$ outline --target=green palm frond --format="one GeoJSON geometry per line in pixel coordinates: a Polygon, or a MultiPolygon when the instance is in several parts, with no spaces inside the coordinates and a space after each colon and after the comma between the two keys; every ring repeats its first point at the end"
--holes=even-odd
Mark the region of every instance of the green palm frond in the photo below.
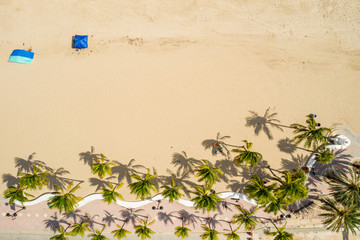
{"type": "Polygon", "coordinates": [[[127,238],[127,234],[131,234],[131,232],[123,228],[122,226],[118,225],[116,226],[119,228],[111,232],[112,233],[114,234],[114,237],[120,240],[120,239],[127,238]]]}
{"type": "Polygon", "coordinates": [[[21,204],[28,201],[28,197],[34,197],[34,196],[24,191],[24,187],[20,187],[12,186],[10,187],[4,191],[4,197],[5,199],[9,199],[9,205],[12,205],[14,202],[16,200],[22,203],[21,204]]]}
{"type": "Polygon", "coordinates": [[[260,161],[263,157],[262,154],[258,153],[259,152],[250,151],[252,147],[252,143],[248,142],[247,140],[243,140],[244,143],[245,141],[246,147],[245,145],[245,150],[241,149],[233,149],[232,152],[238,153],[240,154],[236,156],[233,161],[236,165],[245,164],[246,167],[248,163],[249,164],[253,167],[257,165],[258,165],[259,159],[260,161]]]}
{"type": "Polygon", "coordinates": [[[192,231],[188,228],[183,226],[179,226],[174,229],[177,230],[173,233],[178,237],[182,238],[186,238],[189,237],[189,232],[190,232],[192,231]]]}
{"type": "Polygon", "coordinates": [[[200,209],[204,212],[216,211],[218,203],[221,199],[222,198],[218,197],[216,193],[211,193],[209,188],[205,186],[198,186],[194,189],[196,190],[190,192],[196,195],[195,197],[190,200],[194,202],[195,208],[196,209],[200,209]]]}
{"type": "Polygon", "coordinates": [[[150,181],[153,180],[158,177],[157,176],[156,174],[151,175],[149,168],[148,171],[146,175],[142,178],[139,175],[135,174],[130,176],[138,181],[134,182],[129,185],[132,194],[136,194],[136,198],[145,199],[145,198],[149,198],[153,195],[151,195],[151,191],[153,191],[157,192],[158,191],[158,187],[154,182],[150,181]]]}
{"type": "Polygon", "coordinates": [[[74,223],[71,225],[72,229],[70,233],[70,235],[74,236],[81,235],[83,238],[84,236],[86,231],[90,231],[90,229],[86,226],[89,225],[89,222],[84,221],[79,223],[74,223]]]}
{"type": "Polygon", "coordinates": [[[96,229],[95,233],[90,234],[87,236],[91,238],[91,240],[106,240],[110,238],[108,238],[104,235],[102,235],[103,232],[106,226],[107,225],[103,225],[103,227],[101,231],[97,230],[96,229]]]}
{"type": "Polygon", "coordinates": [[[66,233],[66,229],[65,229],[61,226],[56,228],[57,230],[60,234],[54,236],[49,239],[52,240],[69,240],[69,238],[65,235],[71,235],[68,233],[66,233]]]}
{"type": "Polygon", "coordinates": [[[71,188],[73,183],[72,181],[66,191],[57,187],[60,191],[54,192],[52,193],[56,196],[51,197],[48,202],[48,207],[51,209],[55,208],[59,210],[61,214],[63,210],[67,213],[74,211],[77,206],[78,206],[77,202],[83,199],[79,197],[78,197],[73,194],[76,190],[80,188],[79,184],[73,188],[71,188]]]}
{"type": "Polygon", "coordinates": [[[219,232],[214,229],[212,229],[209,227],[205,225],[202,225],[202,227],[204,231],[204,233],[200,235],[201,238],[205,240],[207,239],[208,240],[218,240],[219,238],[219,232]]]}
{"type": "Polygon", "coordinates": [[[33,173],[27,173],[21,172],[20,171],[19,176],[22,176],[19,179],[20,186],[24,186],[26,188],[34,190],[38,189],[42,189],[42,187],[48,183],[48,179],[47,175],[51,174],[47,172],[43,172],[36,166],[34,166],[32,172],[33,173]]]}
{"type": "Polygon", "coordinates": [[[315,154],[315,158],[318,163],[324,164],[328,164],[332,163],[332,162],[335,158],[335,154],[333,154],[329,148],[321,148],[320,150],[319,148],[315,154]]]}
{"type": "Polygon", "coordinates": [[[140,237],[143,240],[147,238],[151,238],[151,234],[154,234],[155,232],[151,230],[148,226],[154,223],[155,221],[153,220],[152,222],[148,223],[147,220],[143,220],[141,219],[139,220],[141,224],[140,225],[136,225],[134,226],[135,232],[139,238],[140,237]]]}
{"type": "Polygon", "coordinates": [[[306,126],[299,124],[291,124],[290,127],[295,128],[294,133],[294,134],[298,134],[293,138],[294,144],[298,145],[302,142],[304,142],[304,146],[309,149],[311,148],[314,150],[318,148],[321,144],[326,144],[327,142],[327,137],[332,132],[330,128],[325,128],[317,127],[317,123],[312,115],[307,115],[307,119],[308,125],[306,126]]]}
{"type": "Polygon", "coordinates": [[[244,226],[246,230],[250,230],[250,228],[254,228],[259,221],[252,216],[256,213],[257,209],[256,209],[251,212],[237,205],[236,207],[240,212],[240,214],[237,214],[233,216],[233,220],[232,222],[239,224],[241,227],[244,223],[244,226]]]}
{"type": "MultiPolygon", "coordinates": [[[[224,233],[224,237],[225,236],[227,240],[241,240],[240,237],[237,232],[239,230],[240,226],[238,227],[234,230],[230,229],[232,230],[226,230],[230,232],[227,233],[224,233]]],[[[230,226],[231,228],[231,224],[230,222],[230,226]]]]}
{"type": "Polygon", "coordinates": [[[105,159],[107,158],[102,154],[101,155],[101,160],[96,158],[93,159],[97,162],[91,165],[93,174],[97,174],[101,180],[106,174],[107,174],[111,176],[112,174],[111,166],[115,165],[115,164],[105,159]]]}
{"type": "Polygon", "coordinates": [[[219,180],[219,175],[223,175],[222,171],[220,169],[216,168],[211,168],[206,160],[202,160],[204,164],[200,166],[195,167],[195,171],[197,172],[196,177],[199,177],[198,181],[200,182],[204,181],[207,186],[211,187],[215,182],[219,180]]]}
{"type": "Polygon", "coordinates": [[[340,171],[327,177],[326,179],[330,189],[331,194],[335,199],[338,202],[350,207],[353,206],[360,206],[360,174],[356,171],[355,171],[350,167],[346,168],[347,173],[340,171]]]}
{"type": "Polygon", "coordinates": [[[103,201],[108,203],[109,204],[110,204],[117,201],[117,199],[121,199],[124,200],[122,195],[115,191],[124,185],[124,183],[116,184],[118,185],[114,186],[109,182],[109,185],[111,189],[103,188],[102,191],[103,201]]]}
{"type": "Polygon", "coordinates": [[[285,222],[285,225],[282,227],[277,228],[277,231],[275,232],[270,232],[266,234],[268,235],[275,236],[274,240],[293,240],[293,234],[292,234],[288,232],[284,231],[286,224],[285,222]]]}
{"type": "Polygon", "coordinates": [[[244,192],[245,193],[247,194],[250,199],[254,199],[261,205],[265,205],[272,201],[274,198],[272,192],[276,186],[276,184],[273,184],[269,186],[265,186],[264,182],[263,181],[259,176],[255,175],[250,179],[250,183],[245,187],[244,192]]]}
{"type": "Polygon", "coordinates": [[[172,184],[171,182],[171,187],[169,186],[163,186],[160,188],[164,188],[162,195],[163,197],[168,199],[170,203],[174,203],[173,202],[178,200],[184,195],[179,192],[180,191],[178,190],[183,188],[183,186],[176,186],[176,183],[174,179],[172,178],[171,177],[172,184]]]}
{"type": "Polygon", "coordinates": [[[305,185],[305,181],[306,177],[303,171],[299,170],[298,171],[294,171],[291,173],[286,170],[282,172],[282,178],[274,178],[272,179],[280,183],[279,187],[275,189],[275,195],[278,199],[282,199],[289,204],[293,203],[293,202],[301,199],[305,199],[308,195],[309,190],[305,185]]]}

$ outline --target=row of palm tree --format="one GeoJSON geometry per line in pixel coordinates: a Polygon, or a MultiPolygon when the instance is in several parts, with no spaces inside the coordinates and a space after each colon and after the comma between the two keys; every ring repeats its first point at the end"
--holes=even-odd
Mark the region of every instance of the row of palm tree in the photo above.
{"type": "MultiPolygon", "coordinates": [[[[281,172],[281,176],[277,176],[269,167],[269,169],[273,175],[273,183],[265,184],[260,177],[254,176],[244,190],[249,196],[249,198],[254,199],[258,202],[258,206],[264,208],[266,212],[277,214],[278,212],[286,209],[286,206],[298,200],[306,198],[308,194],[308,190],[305,186],[305,174],[300,170],[291,172],[287,171],[281,172]]],[[[198,182],[204,185],[195,186],[191,193],[195,195],[192,199],[196,209],[200,209],[208,212],[216,210],[220,199],[215,192],[211,189],[215,182],[220,180],[220,176],[224,173],[218,168],[211,167],[207,161],[203,159],[203,164],[195,167],[196,177],[198,177],[198,182]]],[[[317,151],[317,157],[319,161],[325,164],[334,156],[329,150],[323,147],[327,140],[327,136],[331,133],[330,129],[317,127],[316,121],[312,115],[308,115],[308,126],[304,126],[299,124],[292,124],[291,127],[295,129],[293,133],[297,134],[294,138],[295,144],[299,144],[304,141],[305,147],[312,148],[317,151]]],[[[41,171],[38,165],[34,165],[31,173],[19,173],[19,182],[18,186],[12,186],[4,192],[5,198],[9,198],[11,205],[15,199],[25,203],[31,195],[25,192],[26,189],[34,190],[43,188],[41,187],[47,184],[47,175],[50,173],[41,171]]],[[[66,190],[56,186],[57,191],[52,193],[56,195],[50,199],[48,203],[50,208],[57,208],[60,212],[64,211],[67,213],[75,209],[80,198],[75,196],[74,193],[80,187],[79,184],[72,188],[73,183],[71,181],[66,190]]],[[[153,182],[157,179],[157,174],[150,174],[149,168],[147,172],[143,177],[138,174],[134,174],[129,176],[135,180],[129,186],[131,193],[136,195],[136,198],[142,199],[149,198],[159,190],[158,185],[153,182]]],[[[252,143],[244,140],[245,145],[231,151],[239,154],[232,160],[238,165],[244,164],[252,167],[256,166],[263,157],[260,153],[251,151],[252,147],[252,143]]],[[[100,159],[95,157],[91,167],[92,173],[97,175],[101,180],[107,175],[112,175],[111,166],[115,164],[102,154],[100,159]]],[[[117,191],[124,183],[115,183],[113,184],[109,182],[109,188],[102,188],[103,200],[109,204],[123,198],[117,191]]],[[[177,186],[173,178],[170,186],[161,186],[164,190],[161,194],[171,202],[179,199],[182,195],[179,191],[183,186],[177,186]]],[[[243,215],[249,214],[244,209],[243,215]]],[[[244,223],[246,229],[248,225],[244,223]]]]}

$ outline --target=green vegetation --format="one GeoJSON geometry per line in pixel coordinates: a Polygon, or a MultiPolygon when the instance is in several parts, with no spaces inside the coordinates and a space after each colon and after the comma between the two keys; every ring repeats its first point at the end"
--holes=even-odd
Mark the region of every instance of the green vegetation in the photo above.
{"type": "Polygon", "coordinates": [[[245,144],[244,150],[242,149],[233,149],[232,152],[238,153],[240,154],[236,156],[233,161],[237,164],[235,165],[245,164],[245,167],[248,163],[252,167],[258,165],[260,159],[262,159],[262,154],[261,154],[257,152],[250,151],[252,147],[252,143],[248,142],[247,140],[243,140],[243,141],[245,144]]]}
{"type": "Polygon", "coordinates": [[[164,186],[160,187],[165,189],[162,193],[162,195],[163,197],[168,199],[170,203],[172,203],[178,200],[184,195],[179,192],[180,191],[178,190],[183,188],[183,186],[176,186],[176,183],[174,179],[172,177],[171,180],[171,187],[169,186],[164,186]]]}
{"type": "Polygon", "coordinates": [[[157,178],[157,174],[151,175],[150,173],[150,169],[148,169],[148,170],[144,177],[143,178],[137,174],[132,175],[131,178],[134,178],[138,182],[134,182],[129,185],[132,194],[136,194],[136,198],[145,199],[145,198],[149,198],[152,196],[151,191],[153,191],[157,192],[158,190],[158,186],[153,182],[151,181],[157,178]]]}
{"type": "Polygon", "coordinates": [[[140,237],[143,240],[147,238],[151,238],[151,235],[155,233],[155,232],[151,230],[148,226],[154,223],[155,222],[154,220],[149,223],[148,224],[147,220],[139,219],[140,223],[139,225],[134,226],[135,232],[139,238],[140,237]]]}
{"type": "Polygon", "coordinates": [[[79,184],[72,188],[73,182],[71,182],[66,190],[60,189],[62,188],[57,187],[58,191],[51,193],[55,195],[49,199],[48,206],[51,209],[55,208],[59,210],[60,212],[64,211],[67,213],[71,212],[69,211],[74,211],[77,206],[77,202],[81,200],[82,198],[75,196],[73,193],[80,188],[79,184]]]}

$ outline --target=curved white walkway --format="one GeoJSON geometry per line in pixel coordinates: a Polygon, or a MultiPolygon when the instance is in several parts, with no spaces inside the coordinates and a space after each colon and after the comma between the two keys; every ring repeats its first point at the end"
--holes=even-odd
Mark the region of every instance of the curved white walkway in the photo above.
{"type": "MultiPolygon", "coordinates": [[[[127,201],[117,200],[116,204],[126,208],[135,208],[143,206],[154,202],[155,201],[160,200],[165,198],[160,194],[157,194],[159,195],[156,195],[152,198],[146,200],[138,201],[127,201]]],[[[219,197],[223,199],[230,198],[239,199],[255,205],[257,204],[255,200],[251,200],[247,198],[247,196],[239,193],[231,192],[223,192],[218,194],[219,197]]],[[[50,193],[46,193],[33,200],[27,202],[23,202],[24,206],[30,206],[35,205],[42,202],[47,201],[54,195],[50,193]]],[[[81,207],[92,201],[97,200],[102,200],[102,194],[96,193],[87,196],[83,198],[84,199],[78,202],[78,207],[81,207]]],[[[193,201],[183,199],[179,199],[177,202],[185,206],[189,207],[193,207],[194,205],[193,201]]],[[[20,202],[16,201],[14,202],[17,204],[21,204],[20,202]]]]}

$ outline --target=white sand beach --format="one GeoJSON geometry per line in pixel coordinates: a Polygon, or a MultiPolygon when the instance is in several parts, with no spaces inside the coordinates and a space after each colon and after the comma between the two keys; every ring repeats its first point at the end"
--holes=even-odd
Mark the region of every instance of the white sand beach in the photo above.
{"type": "MultiPolygon", "coordinates": [[[[226,143],[240,146],[245,138],[254,143],[253,149],[261,153],[271,166],[280,169],[285,159],[291,161],[291,155],[280,151],[277,145],[281,139],[293,137],[291,130],[271,128],[273,139],[269,139],[263,131],[256,136],[253,128],[244,126],[251,110],[262,116],[268,107],[282,125],[304,123],[306,114],[315,113],[322,126],[344,125],[356,134],[360,133],[359,113],[360,109],[360,47],[360,1],[323,1],[276,1],[270,3],[264,0],[250,1],[220,0],[130,1],[101,0],[51,1],[39,0],[0,1],[0,82],[1,136],[0,143],[1,175],[8,173],[16,176],[15,158],[27,159],[30,154],[55,169],[62,167],[71,173],[66,177],[86,180],[78,194],[84,196],[94,192],[87,179],[94,176],[78,155],[94,147],[96,152],[125,164],[134,158],[136,163],[155,170],[160,175],[168,174],[167,169],[177,172],[171,162],[175,152],[196,159],[206,159],[213,162],[223,159],[220,155],[214,156],[201,145],[202,141],[216,138],[217,132],[231,137],[226,143]],[[35,55],[32,65],[7,63],[11,50],[32,48],[35,55]],[[74,34],[89,34],[89,48],[78,51],[70,47],[74,34]]],[[[121,193],[129,200],[135,199],[124,186],[121,193]]],[[[215,190],[225,191],[228,183],[218,183],[215,190]]],[[[298,150],[297,154],[306,158],[307,153],[298,150]]],[[[1,193],[7,188],[3,182],[0,186],[1,193]]]]}

